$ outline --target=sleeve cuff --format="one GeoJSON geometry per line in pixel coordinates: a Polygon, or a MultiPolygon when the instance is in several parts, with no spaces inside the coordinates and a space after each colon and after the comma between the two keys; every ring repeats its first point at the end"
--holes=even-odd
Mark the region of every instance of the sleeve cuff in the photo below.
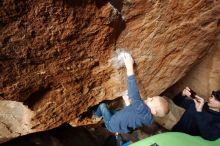
{"type": "Polygon", "coordinates": [[[127,80],[131,80],[135,79],[134,75],[131,75],[127,77],[129,79],[127,80]]]}

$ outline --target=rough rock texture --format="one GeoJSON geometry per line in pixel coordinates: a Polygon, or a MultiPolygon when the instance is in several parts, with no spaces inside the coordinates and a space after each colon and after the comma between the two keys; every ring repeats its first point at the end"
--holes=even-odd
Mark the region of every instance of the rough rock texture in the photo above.
{"type": "Polygon", "coordinates": [[[126,28],[122,33],[117,43],[117,47],[123,47],[130,48],[130,52],[135,56],[138,65],[136,71],[140,79],[139,82],[143,95],[157,95],[177,81],[183,76],[184,76],[189,69],[196,64],[196,60],[200,59],[211,50],[210,49],[215,41],[220,41],[215,37],[219,34],[220,26],[220,9],[219,11],[220,1],[208,1],[204,0],[200,1],[196,0],[172,1],[145,1],[137,0],[135,1],[127,1],[122,12],[123,17],[126,23],[126,28]]]}
{"type": "Polygon", "coordinates": [[[39,123],[32,128],[37,131],[50,129],[56,127],[65,122],[69,122],[73,125],[87,124],[86,120],[79,121],[80,115],[85,112],[91,107],[106,99],[113,99],[122,95],[126,89],[126,81],[124,69],[120,68],[120,64],[117,60],[117,48],[122,48],[131,53],[135,60],[136,64],[135,71],[142,96],[145,97],[159,94],[172,85],[182,77],[199,61],[209,52],[215,41],[219,41],[218,35],[220,31],[220,1],[210,0],[177,0],[173,1],[147,0],[132,0],[117,1],[113,0],[109,2],[101,0],[57,0],[43,0],[34,1],[28,0],[21,1],[13,0],[5,0],[0,2],[0,43],[0,91],[1,99],[21,101],[36,113],[34,120],[39,123]]]}
{"type": "Polygon", "coordinates": [[[166,94],[171,97],[173,96],[184,89],[187,86],[191,88],[196,91],[198,95],[206,99],[210,97],[212,91],[215,90],[220,90],[220,67],[219,69],[220,63],[220,43],[218,40],[215,45],[214,44],[212,48],[209,48],[213,50],[200,62],[200,63],[193,67],[191,71],[183,78],[166,91],[165,94],[166,94]]]}
{"type": "Polygon", "coordinates": [[[39,127],[43,130],[53,128],[61,124],[77,117],[81,113],[96,102],[96,96],[99,92],[99,86],[108,80],[112,69],[105,66],[105,70],[92,74],[92,70],[107,62],[111,55],[111,47],[114,43],[117,37],[117,33],[114,25],[120,25],[120,18],[116,11],[113,10],[111,6],[102,1],[93,1],[89,0],[79,1],[42,1],[4,1],[2,4],[1,21],[2,25],[1,30],[1,93],[2,99],[22,101],[37,113],[35,119],[40,121],[39,127]]]}
{"type": "Polygon", "coordinates": [[[32,127],[31,123],[32,125],[31,119],[33,118],[34,114],[27,106],[25,106],[21,103],[14,101],[0,101],[0,143],[7,141],[9,139],[20,136],[20,135],[24,135],[35,131],[31,129],[32,127]]]}
{"type": "MultiPolygon", "coordinates": [[[[218,40],[213,47],[209,49],[213,50],[199,63],[193,67],[191,71],[187,73],[185,77],[184,77],[179,81],[171,87],[164,92],[163,94],[170,98],[171,98],[180,92],[187,86],[191,88],[196,91],[198,95],[206,99],[210,97],[212,91],[215,90],[220,90],[220,67],[219,69],[220,63],[220,43],[218,40]]],[[[184,111],[185,110],[181,108],[176,106],[175,105],[174,103],[170,101],[170,111],[168,115],[162,118],[157,118],[156,120],[159,124],[168,129],[170,129],[178,122],[184,111]]]]}

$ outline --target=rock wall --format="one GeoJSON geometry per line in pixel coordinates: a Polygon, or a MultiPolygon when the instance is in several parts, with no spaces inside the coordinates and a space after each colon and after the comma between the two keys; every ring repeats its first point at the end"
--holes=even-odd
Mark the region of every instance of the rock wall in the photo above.
{"type": "Polygon", "coordinates": [[[1,16],[2,20],[1,33],[1,98],[7,100],[14,100],[23,102],[36,112],[36,120],[39,120],[39,128],[43,130],[53,128],[72,119],[75,119],[90,106],[97,102],[95,98],[99,91],[100,84],[105,82],[109,79],[111,68],[106,68],[102,71],[92,74],[92,70],[107,62],[111,56],[112,48],[118,33],[114,27],[120,25],[120,18],[116,11],[114,11],[110,5],[102,1],[82,0],[74,1],[42,1],[30,1],[5,1],[2,3],[1,16]]]}
{"type": "Polygon", "coordinates": [[[34,113],[29,109],[21,103],[14,101],[2,101],[1,99],[0,104],[0,143],[4,142],[13,138],[23,135],[33,132],[35,132],[36,131],[32,129],[32,123],[33,125],[35,124],[31,121],[34,116],[34,113]]]}
{"type": "Polygon", "coordinates": [[[138,0],[134,1],[127,1],[123,8],[122,14],[126,24],[126,29],[121,34],[117,42],[117,47],[125,47],[130,48],[131,53],[137,58],[136,60],[138,65],[136,70],[139,78],[143,80],[139,80],[143,95],[157,95],[177,81],[182,77],[199,61],[210,51],[215,41],[220,40],[216,37],[219,32],[219,21],[220,15],[219,6],[219,2],[215,1],[200,1],[196,0],[190,1],[185,0],[183,1],[145,1],[138,0]]]}
{"type": "Polygon", "coordinates": [[[53,0],[41,0],[35,1],[27,0],[21,1],[11,0],[7,1],[5,0],[0,2],[0,32],[1,30],[0,39],[0,94],[2,100],[14,100],[22,102],[30,108],[36,115],[32,120],[38,123],[31,128],[36,131],[50,129],[60,125],[66,122],[76,126],[83,124],[87,124],[87,120],[83,119],[80,121],[80,115],[85,112],[91,107],[106,99],[113,99],[122,95],[126,89],[126,76],[124,71],[117,59],[117,53],[123,50],[130,52],[134,58],[136,64],[135,69],[137,77],[137,82],[143,98],[161,93],[180,79],[209,52],[214,43],[220,39],[217,37],[220,31],[220,2],[213,0],[178,0],[172,1],[150,0],[124,0],[119,1],[113,0],[109,1],[99,0],[61,0],[57,1],[53,0]]]}
{"type": "Polygon", "coordinates": [[[219,69],[220,63],[220,43],[218,40],[212,48],[209,49],[213,50],[199,63],[193,67],[189,73],[187,73],[185,77],[184,77],[165,92],[164,94],[166,94],[171,97],[173,96],[184,89],[187,86],[191,88],[196,91],[198,95],[206,99],[210,97],[212,91],[215,90],[220,90],[220,67],[219,69]]]}

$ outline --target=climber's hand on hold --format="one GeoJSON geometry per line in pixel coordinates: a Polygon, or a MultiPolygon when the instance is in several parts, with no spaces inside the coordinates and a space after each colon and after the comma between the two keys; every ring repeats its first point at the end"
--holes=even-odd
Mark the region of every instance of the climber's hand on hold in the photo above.
{"type": "Polygon", "coordinates": [[[134,74],[133,67],[134,61],[130,54],[125,52],[122,54],[122,57],[125,64],[125,66],[127,70],[127,75],[129,76],[134,74]]]}

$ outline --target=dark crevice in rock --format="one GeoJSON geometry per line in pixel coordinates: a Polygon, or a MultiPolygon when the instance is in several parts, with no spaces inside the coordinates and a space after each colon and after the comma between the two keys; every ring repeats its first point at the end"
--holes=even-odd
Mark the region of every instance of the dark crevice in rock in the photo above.
{"type": "Polygon", "coordinates": [[[8,44],[10,40],[10,36],[8,36],[4,38],[2,44],[4,45],[8,44]]]}
{"type": "MultiPolygon", "coordinates": [[[[124,105],[122,97],[119,97],[113,100],[106,100],[102,101],[102,103],[106,103],[108,105],[109,109],[113,111],[117,111],[123,108],[124,105]]],[[[97,109],[99,104],[100,104],[100,103],[97,105],[93,106],[89,108],[88,109],[88,110],[83,113],[82,113],[78,116],[80,121],[81,121],[86,118],[91,118],[94,113],[95,109],[97,109]]]]}
{"type": "Polygon", "coordinates": [[[89,130],[84,127],[78,127],[74,128],[67,124],[63,124],[63,125],[57,128],[47,131],[30,134],[23,136],[17,138],[5,143],[1,144],[1,146],[48,146],[89,146],[101,146],[100,142],[98,140],[89,130]]]}
{"type": "Polygon", "coordinates": [[[4,27],[6,25],[1,19],[0,22],[0,29],[4,27]]]}
{"type": "Polygon", "coordinates": [[[3,5],[3,0],[0,0],[0,7],[4,6],[3,5]]]}
{"type": "Polygon", "coordinates": [[[6,127],[7,129],[10,133],[13,133],[13,129],[12,131],[11,128],[8,124],[1,121],[0,122],[3,126],[4,124],[5,129],[6,127]]]}
{"type": "Polygon", "coordinates": [[[106,4],[108,1],[109,0],[96,0],[95,2],[97,7],[99,8],[106,4]]]}
{"type": "Polygon", "coordinates": [[[125,0],[109,0],[109,3],[116,9],[120,12],[122,11],[123,5],[123,1],[125,0]]]}
{"type": "Polygon", "coordinates": [[[217,21],[217,26],[220,26],[220,17],[217,21]]]}
{"type": "Polygon", "coordinates": [[[35,38],[36,36],[36,31],[32,30],[34,31],[31,31],[31,37],[35,38]]]}
{"type": "MultiPolygon", "coordinates": [[[[4,93],[0,93],[0,100],[1,98],[4,99],[4,93]]],[[[0,86],[1,88],[1,84],[0,86]]]]}
{"type": "MultiPolygon", "coordinates": [[[[71,0],[63,0],[64,3],[67,4],[72,7],[83,7],[87,5],[88,3],[92,3],[91,2],[90,0],[73,0],[75,1],[71,0]]],[[[109,1],[107,0],[95,0],[95,3],[98,8],[102,7],[104,5],[109,1]]]]}
{"type": "MultiPolygon", "coordinates": [[[[63,125],[48,131],[34,133],[19,137],[7,142],[1,144],[1,146],[55,146],[107,146],[117,146],[117,143],[114,135],[106,130],[103,125],[98,124],[96,125],[85,126],[79,127],[71,127],[71,126],[67,124],[63,124],[63,125]]],[[[149,125],[151,126],[146,126],[138,130],[131,133],[124,134],[120,134],[120,136],[124,142],[128,141],[130,140],[134,142],[139,140],[139,138],[142,139],[161,132],[165,132],[163,131],[165,130],[158,125],[154,123],[155,124],[149,125]]]]}
{"type": "Polygon", "coordinates": [[[0,61],[6,61],[14,59],[13,58],[9,56],[5,55],[0,55],[0,61]]]}
{"type": "Polygon", "coordinates": [[[1,0],[0,3],[1,10],[0,13],[1,11],[1,16],[3,20],[2,22],[3,24],[7,24],[13,21],[19,20],[18,19],[26,14],[27,14],[27,13],[30,8],[28,2],[29,1],[25,1],[13,0],[11,2],[7,2],[7,3],[1,0]]]}
{"type": "Polygon", "coordinates": [[[49,92],[51,89],[51,87],[49,86],[45,87],[39,87],[39,90],[38,90],[34,92],[24,101],[24,105],[26,105],[30,108],[32,108],[34,105],[36,103],[43,98],[45,94],[49,92]]]}
{"type": "Polygon", "coordinates": [[[110,24],[108,25],[111,26],[113,29],[114,27],[113,35],[111,37],[113,41],[110,41],[110,43],[111,43],[115,44],[113,45],[116,46],[116,43],[119,37],[122,32],[126,27],[126,24],[123,18],[122,17],[121,13],[120,13],[119,9],[115,8],[115,7],[111,2],[110,0],[110,4],[112,5],[113,9],[117,9],[117,14],[113,14],[115,15],[114,19],[113,17],[112,20],[110,24]]]}

